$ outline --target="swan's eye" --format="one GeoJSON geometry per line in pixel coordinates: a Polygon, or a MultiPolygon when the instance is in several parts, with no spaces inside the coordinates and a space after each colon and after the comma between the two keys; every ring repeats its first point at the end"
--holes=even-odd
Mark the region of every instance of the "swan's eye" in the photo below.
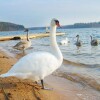
{"type": "Polygon", "coordinates": [[[60,27],[59,21],[57,20],[55,20],[56,25],[59,27],[60,27]]]}

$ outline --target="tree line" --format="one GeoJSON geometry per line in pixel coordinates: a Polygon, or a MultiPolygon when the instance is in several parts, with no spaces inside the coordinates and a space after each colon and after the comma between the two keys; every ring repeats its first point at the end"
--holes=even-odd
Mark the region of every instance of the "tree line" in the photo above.
{"type": "Polygon", "coordinates": [[[0,22],[0,31],[11,31],[24,30],[25,29],[23,25],[13,24],[15,23],[4,22],[0,22]]]}
{"type": "Polygon", "coordinates": [[[100,22],[93,22],[89,23],[76,23],[72,25],[65,25],[61,27],[63,28],[100,28],[100,22]]]}

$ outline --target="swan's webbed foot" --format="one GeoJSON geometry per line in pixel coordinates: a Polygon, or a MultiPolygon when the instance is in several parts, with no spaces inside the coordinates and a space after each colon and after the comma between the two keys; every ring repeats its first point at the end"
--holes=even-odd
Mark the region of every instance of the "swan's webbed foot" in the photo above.
{"type": "Polygon", "coordinates": [[[41,89],[46,90],[51,90],[52,92],[53,88],[49,88],[45,87],[41,89]]]}

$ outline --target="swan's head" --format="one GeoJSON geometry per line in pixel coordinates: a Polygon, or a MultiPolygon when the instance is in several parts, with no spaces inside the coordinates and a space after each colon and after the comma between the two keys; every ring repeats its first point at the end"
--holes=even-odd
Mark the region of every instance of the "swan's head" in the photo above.
{"type": "Polygon", "coordinates": [[[58,20],[54,18],[51,20],[51,26],[55,26],[59,27],[60,25],[58,20]]]}
{"type": "Polygon", "coordinates": [[[26,29],[25,30],[24,32],[28,32],[30,30],[26,29]]]}
{"type": "Polygon", "coordinates": [[[79,37],[79,35],[76,35],[76,37],[79,37]]]}

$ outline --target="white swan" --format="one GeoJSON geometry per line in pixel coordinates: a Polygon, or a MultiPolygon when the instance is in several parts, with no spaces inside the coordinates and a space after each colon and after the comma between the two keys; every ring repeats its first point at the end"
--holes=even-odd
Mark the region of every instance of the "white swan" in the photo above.
{"type": "Polygon", "coordinates": [[[58,68],[61,66],[63,59],[62,53],[61,52],[57,44],[56,39],[56,27],[59,26],[59,21],[55,19],[52,19],[51,24],[51,29],[50,36],[52,51],[53,51],[52,53],[46,52],[34,52],[27,55],[20,59],[7,73],[0,75],[0,77],[6,77],[13,76],[23,79],[30,79],[34,81],[36,81],[41,80],[42,88],[44,89],[43,79],[47,76],[51,74],[53,72],[58,68]]]}
{"type": "Polygon", "coordinates": [[[67,38],[63,40],[59,43],[62,45],[68,45],[68,43],[70,43],[69,39],[67,38]]]}
{"type": "Polygon", "coordinates": [[[97,46],[98,44],[98,40],[97,39],[93,39],[91,35],[90,34],[91,40],[91,45],[93,46],[97,46]]]}
{"type": "Polygon", "coordinates": [[[28,29],[26,29],[25,32],[27,32],[27,39],[19,42],[14,46],[12,47],[15,49],[19,50],[23,50],[24,53],[24,50],[30,47],[31,46],[31,42],[28,35],[28,29]]]}
{"type": "Polygon", "coordinates": [[[76,46],[80,47],[82,44],[80,40],[79,39],[79,35],[75,36],[77,37],[77,40],[75,44],[76,44],[76,46]]]}

